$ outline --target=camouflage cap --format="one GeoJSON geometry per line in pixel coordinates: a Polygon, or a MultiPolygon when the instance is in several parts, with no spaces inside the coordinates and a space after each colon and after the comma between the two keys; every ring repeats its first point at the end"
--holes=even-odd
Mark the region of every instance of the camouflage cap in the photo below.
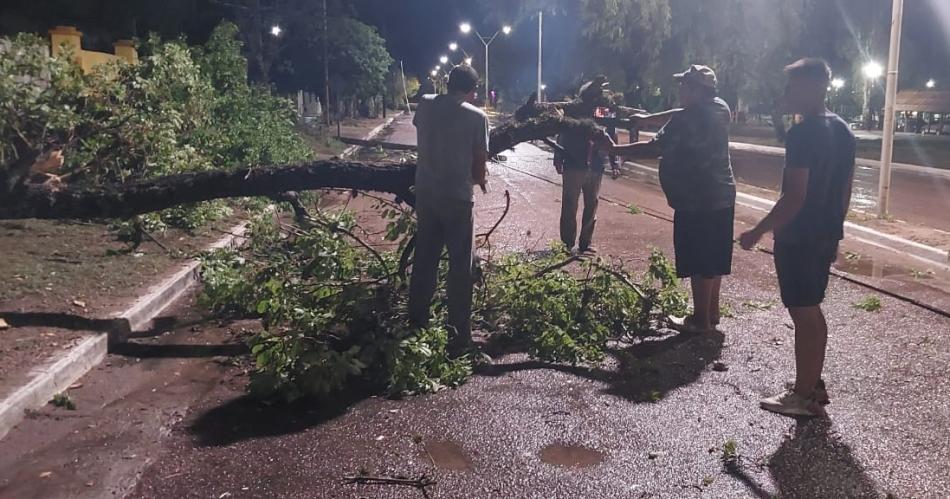
{"type": "Polygon", "coordinates": [[[693,64],[687,70],[681,73],[674,74],[674,79],[682,83],[688,82],[714,89],[718,87],[718,81],[715,72],[707,66],[693,64]]]}

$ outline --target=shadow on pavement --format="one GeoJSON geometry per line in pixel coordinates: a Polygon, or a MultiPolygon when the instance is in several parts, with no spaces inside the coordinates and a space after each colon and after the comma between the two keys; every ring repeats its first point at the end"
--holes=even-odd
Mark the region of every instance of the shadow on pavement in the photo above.
{"type": "Polygon", "coordinates": [[[242,355],[249,353],[249,349],[246,345],[239,343],[205,345],[197,344],[145,344],[130,342],[125,342],[111,347],[110,353],[125,356],[144,359],[151,358],[199,358],[225,356],[230,357],[242,355]]]}
{"type": "MultiPolygon", "coordinates": [[[[476,367],[475,374],[487,376],[499,376],[515,371],[549,369],[609,384],[603,392],[637,402],[655,402],[668,392],[696,381],[708,365],[720,358],[724,337],[720,332],[699,335],[673,334],[657,338],[647,337],[627,347],[608,350],[608,354],[618,362],[618,367],[613,369],[555,364],[534,360],[503,364],[495,364],[476,367]]],[[[486,347],[490,354],[511,353],[523,350],[512,344],[502,345],[490,344],[486,347]]]]}
{"type": "Polygon", "coordinates": [[[829,419],[801,419],[796,423],[793,435],[784,437],[781,445],[765,464],[770,473],[778,493],[772,495],[750,474],[742,467],[727,472],[747,487],[752,495],[761,498],[822,498],[829,497],[865,498],[886,497],[877,485],[865,472],[862,465],[855,459],[849,446],[838,438],[829,419]]]}
{"type": "Polygon", "coordinates": [[[884,496],[875,483],[865,472],[862,465],[856,460],[849,446],[841,440],[832,428],[832,422],[824,418],[811,420],[800,421],[795,425],[794,437],[785,437],[780,447],[771,457],[768,464],[773,480],[776,485],[779,497],[799,497],[803,498],[832,497],[880,497],[884,496]]]}
{"type": "MultiPolygon", "coordinates": [[[[555,364],[534,360],[504,364],[476,366],[475,375],[499,376],[512,371],[550,369],[608,384],[605,392],[619,395],[637,403],[657,400],[669,391],[695,381],[709,364],[719,357],[724,338],[720,332],[706,335],[671,335],[657,339],[647,338],[627,348],[610,350],[609,355],[617,359],[619,369],[555,364]]],[[[313,399],[289,405],[268,406],[247,396],[236,397],[201,414],[188,429],[196,437],[198,446],[223,446],[244,440],[296,433],[324,424],[344,414],[349,407],[379,392],[370,386],[351,386],[331,396],[318,400],[313,399]]]]}
{"type": "Polygon", "coordinates": [[[328,422],[344,414],[350,406],[369,397],[371,393],[367,390],[357,389],[349,389],[335,397],[329,397],[321,401],[313,400],[304,401],[289,405],[280,405],[268,406],[249,396],[236,397],[203,413],[190,425],[189,430],[197,439],[197,445],[207,447],[226,446],[240,441],[298,433],[328,422]]]}

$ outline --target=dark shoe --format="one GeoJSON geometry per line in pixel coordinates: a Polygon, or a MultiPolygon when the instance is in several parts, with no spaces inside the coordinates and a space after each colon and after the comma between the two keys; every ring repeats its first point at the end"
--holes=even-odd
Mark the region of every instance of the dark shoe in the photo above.
{"type": "Polygon", "coordinates": [[[585,247],[580,247],[578,251],[582,254],[586,254],[591,255],[597,254],[597,252],[596,248],[589,246],[585,247]]]}

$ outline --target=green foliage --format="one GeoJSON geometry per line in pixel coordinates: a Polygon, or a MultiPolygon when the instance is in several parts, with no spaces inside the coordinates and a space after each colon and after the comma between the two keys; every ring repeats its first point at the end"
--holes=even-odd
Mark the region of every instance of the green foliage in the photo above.
{"type": "Polygon", "coordinates": [[[680,313],[685,310],[686,299],[679,287],[675,272],[660,252],[653,251],[649,268],[639,284],[622,267],[610,265],[598,259],[581,262],[579,269],[569,273],[560,266],[568,256],[561,250],[535,259],[520,255],[510,255],[497,266],[497,270],[486,280],[489,284],[487,297],[482,304],[484,319],[519,340],[526,342],[531,355],[547,361],[576,363],[597,361],[603,358],[608,341],[612,339],[631,339],[662,324],[668,315],[680,313]]]}
{"type": "Polygon", "coordinates": [[[377,95],[383,92],[389,68],[394,61],[386,49],[385,40],[380,36],[375,28],[350,17],[330,18],[328,35],[330,42],[329,46],[331,77],[346,84],[341,87],[342,95],[359,98],[377,95]]]}
{"type": "Polygon", "coordinates": [[[76,410],[76,405],[67,392],[63,392],[58,394],[55,394],[50,402],[53,406],[66,409],[67,410],[76,410]]]}
{"type": "Polygon", "coordinates": [[[448,333],[444,327],[422,329],[407,336],[398,343],[391,361],[392,368],[388,391],[392,394],[410,394],[436,392],[444,387],[454,387],[463,383],[472,372],[471,363],[468,358],[450,359],[446,352],[448,333]]]}
{"type": "MultiPolygon", "coordinates": [[[[405,322],[404,284],[398,279],[398,251],[370,252],[355,241],[353,234],[360,231],[349,213],[316,212],[312,228],[278,225],[271,216],[260,216],[250,227],[250,244],[239,252],[222,249],[205,257],[202,272],[205,288],[200,300],[212,310],[262,317],[264,330],[250,341],[257,367],[251,378],[251,394],[262,397],[280,397],[286,400],[335,392],[352,383],[367,384],[394,395],[430,392],[460,384],[471,374],[471,358],[450,358],[447,352],[448,333],[442,326],[414,331],[405,322]]],[[[687,303],[671,265],[658,250],[651,255],[649,267],[638,283],[621,268],[598,260],[577,262],[561,250],[539,257],[512,254],[497,264],[487,264],[482,272],[475,313],[479,322],[526,345],[530,354],[546,361],[578,363],[601,360],[609,341],[629,341],[650,330],[663,326],[668,314],[681,315],[687,303]]],[[[379,208],[388,224],[386,239],[398,242],[401,251],[415,223],[410,214],[386,204],[379,208]]],[[[441,325],[445,311],[444,290],[439,291],[433,308],[438,316],[433,323],[441,325]]]]}
{"type": "Polygon", "coordinates": [[[862,300],[852,305],[856,308],[868,312],[876,312],[880,311],[884,307],[879,297],[875,296],[867,296],[862,300]]]}
{"type": "MultiPolygon", "coordinates": [[[[90,74],[83,74],[69,56],[50,58],[43,39],[28,35],[0,39],[0,135],[0,173],[9,168],[19,152],[62,149],[66,161],[62,173],[69,176],[69,181],[93,185],[108,185],[185,172],[301,161],[310,157],[310,150],[294,130],[294,114],[289,101],[271,95],[266,89],[250,87],[246,81],[246,62],[241,55],[235,27],[226,23],[216,29],[205,46],[190,48],[178,41],[164,42],[152,36],[142,45],[140,63],[132,65],[120,61],[101,66],[90,74]]],[[[191,229],[225,213],[221,202],[181,207],[145,217],[147,225],[159,229],[166,224],[191,229]]]]}

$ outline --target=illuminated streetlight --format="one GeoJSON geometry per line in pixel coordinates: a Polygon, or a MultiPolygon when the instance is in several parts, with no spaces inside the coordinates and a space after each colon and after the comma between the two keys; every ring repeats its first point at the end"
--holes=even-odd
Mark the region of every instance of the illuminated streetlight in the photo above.
{"type": "Polygon", "coordinates": [[[931,89],[935,88],[936,84],[936,82],[934,79],[930,79],[925,83],[926,88],[931,89]]]}
{"type": "Polygon", "coordinates": [[[438,72],[438,70],[433,69],[430,73],[431,76],[433,77],[437,76],[438,72]]]}
{"type": "Polygon", "coordinates": [[[442,66],[438,65],[434,67],[435,71],[438,71],[442,68],[440,67],[442,66]]]}
{"type": "Polygon", "coordinates": [[[281,32],[283,31],[281,27],[277,25],[273,25],[270,30],[270,34],[276,37],[280,36],[281,32]]]}
{"type": "Polygon", "coordinates": [[[450,42],[448,46],[449,50],[454,52],[458,50],[458,44],[455,42],[450,42]]]}
{"type": "Polygon", "coordinates": [[[883,67],[879,63],[871,61],[864,65],[862,69],[864,76],[871,80],[876,79],[882,76],[884,71],[883,67]]]}
{"type": "Polygon", "coordinates": [[[449,59],[446,55],[442,55],[439,59],[440,63],[443,64],[447,64],[449,60],[449,59]]]}
{"type": "Polygon", "coordinates": [[[546,90],[546,84],[542,84],[540,87],[542,91],[545,90],[546,90]]]}
{"type": "Polygon", "coordinates": [[[469,57],[465,59],[464,62],[466,65],[471,66],[473,62],[473,58],[469,57]]]}
{"type": "Polygon", "coordinates": [[[840,90],[845,84],[845,80],[844,80],[840,78],[836,78],[831,81],[831,85],[834,90],[840,90]]]}
{"type": "MultiPolygon", "coordinates": [[[[485,106],[489,107],[489,100],[491,92],[491,87],[489,83],[489,47],[493,41],[497,38],[498,34],[503,33],[508,36],[512,31],[511,25],[504,25],[500,30],[496,31],[494,35],[487,39],[474,29],[476,35],[483,44],[485,48],[485,68],[484,75],[485,101],[485,106]]],[[[459,29],[464,34],[469,34],[473,29],[470,23],[466,22],[460,24],[459,29]]]]}

